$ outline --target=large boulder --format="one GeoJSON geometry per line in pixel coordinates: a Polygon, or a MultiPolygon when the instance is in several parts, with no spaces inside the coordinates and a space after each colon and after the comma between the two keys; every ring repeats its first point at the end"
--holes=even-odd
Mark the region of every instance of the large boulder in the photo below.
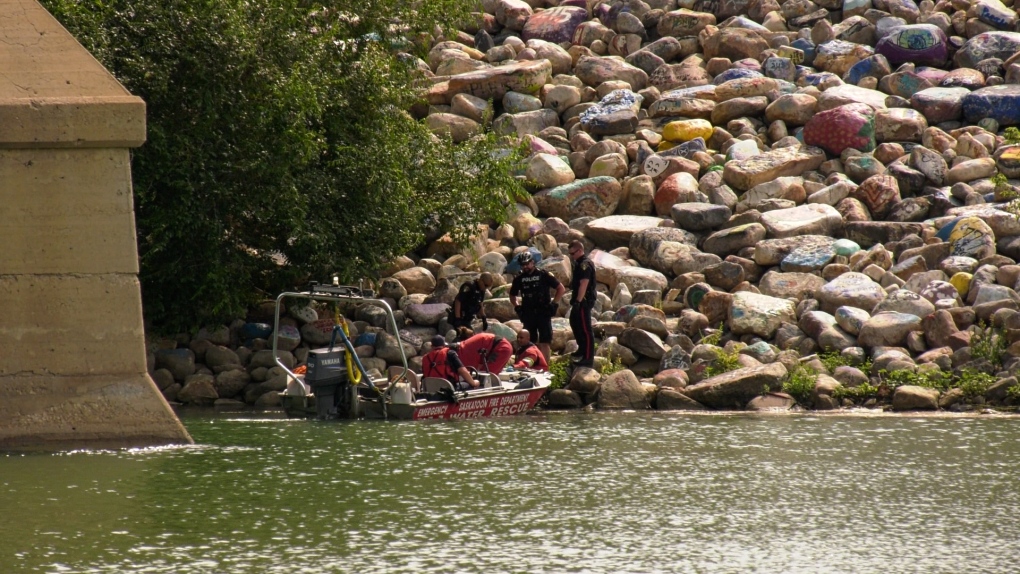
{"type": "Polygon", "coordinates": [[[628,369],[624,369],[608,376],[602,381],[597,404],[600,409],[648,409],[650,405],[649,396],[633,372],[628,369]]]}
{"type": "Polygon", "coordinates": [[[780,361],[770,364],[739,369],[711,377],[699,383],[687,387],[682,392],[699,403],[713,408],[728,409],[743,409],[749,401],[762,394],[763,389],[780,390],[783,380],[787,375],[787,370],[780,361]]]}
{"type": "Polygon", "coordinates": [[[601,176],[592,178],[578,180],[571,183],[554,188],[544,190],[534,195],[534,199],[544,217],[558,217],[566,221],[581,217],[603,217],[613,214],[621,198],[622,190],[620,182],[613,177],[601,176]]]}

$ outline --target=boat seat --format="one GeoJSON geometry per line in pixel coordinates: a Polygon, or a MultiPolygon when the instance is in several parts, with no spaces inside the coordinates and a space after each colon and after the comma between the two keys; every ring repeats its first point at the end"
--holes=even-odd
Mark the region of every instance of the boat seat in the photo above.
{"type": "Polygon", "coordinates": [[[498,375],[494,373],[490,373],[480,372],[478,378],[481,388],[501,388],[501,383],[498,375]]]}
{"type": "Polygon", "coordinates": [[[451,382],[445,379],[436,377],[425,377],[422,381],[423,391],[428,395],[434,395],[438,393],[443,389],[449,389],[451,392],[455,390],[451,382]]]}
{"type": "MultiPolygon", "coordinates": [[[[411,385],[412,392],[419,392],[421,385],[418,374],[407,368],[405,378],[407,383],[411,385]]],[[[396,365],[388,367],[387,376],[389,381],[394,381],[403,374],[405,370],[402,366],[396,365]]]]}

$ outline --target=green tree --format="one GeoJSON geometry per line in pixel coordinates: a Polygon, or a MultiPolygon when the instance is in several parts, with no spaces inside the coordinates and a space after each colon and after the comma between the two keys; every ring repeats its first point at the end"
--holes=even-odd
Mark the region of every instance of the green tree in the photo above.
{"type": "Polygon", "coordinates": [[[412,59],[394,48],[426,50],[407,41],[450,28],[468,16],[471,0],[376,0],[308,2],[304,0],[43,0],[43,4],[133,93],[147,101],[148,140],[132,157],[143,296],[147,319],[160,330],[179,330],[240,315],[255,299],[336,273],[346,282],[370,275],[387,261],[446,231],[463,240],[476,223],[503,219],[511,198],[521,190],[510,174],[521,153],[488,136],[461,146],[433,135],[407,112],[422,99],[426,84],[412,59]]]}

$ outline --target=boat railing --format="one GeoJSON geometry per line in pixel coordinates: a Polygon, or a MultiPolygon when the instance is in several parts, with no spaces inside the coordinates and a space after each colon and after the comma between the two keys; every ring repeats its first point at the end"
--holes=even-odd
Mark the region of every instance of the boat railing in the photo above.
{"type": "MultiPolygon", "coordinates": [[[[300,380],[296,374],[281,361],[278,352],[278,337],[280,322],[282,302],[286,299],[297,299],[309,301],[362,303],[374,305],[385,310],[391,327],[395,336],[400,340],[400,332],[392,309],[385,300],[374,298],[374,293],[361,287],[339,285],[337,278],[333,278],[333,284],[329,285],[312,282],[306,291],[282,292],[276,299],[274,314],[274,330],[272,344],[273,357],[276,365],[283,369],[290,378],[300,380]]],[[[395,382],[407,381],[409,370],[402,342],[399,345],[402,370],[390,384],[391,389],[395,382]]]]}

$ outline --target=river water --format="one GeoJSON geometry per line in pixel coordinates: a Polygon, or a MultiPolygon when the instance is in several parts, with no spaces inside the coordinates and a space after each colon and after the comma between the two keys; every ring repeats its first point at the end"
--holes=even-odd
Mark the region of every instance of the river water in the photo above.
{"type": "Polygon", "coordinates": [[[926,573],[1020,572],[1020,417],[994,416],[961,417],[772,415],[568,414],[550,413],[493,420],[323,423],[238,415],[184,416],[197,446],[48,455],[0,455],[0,573],[42,572],[277,573],[455,572],[926,573]]]}

